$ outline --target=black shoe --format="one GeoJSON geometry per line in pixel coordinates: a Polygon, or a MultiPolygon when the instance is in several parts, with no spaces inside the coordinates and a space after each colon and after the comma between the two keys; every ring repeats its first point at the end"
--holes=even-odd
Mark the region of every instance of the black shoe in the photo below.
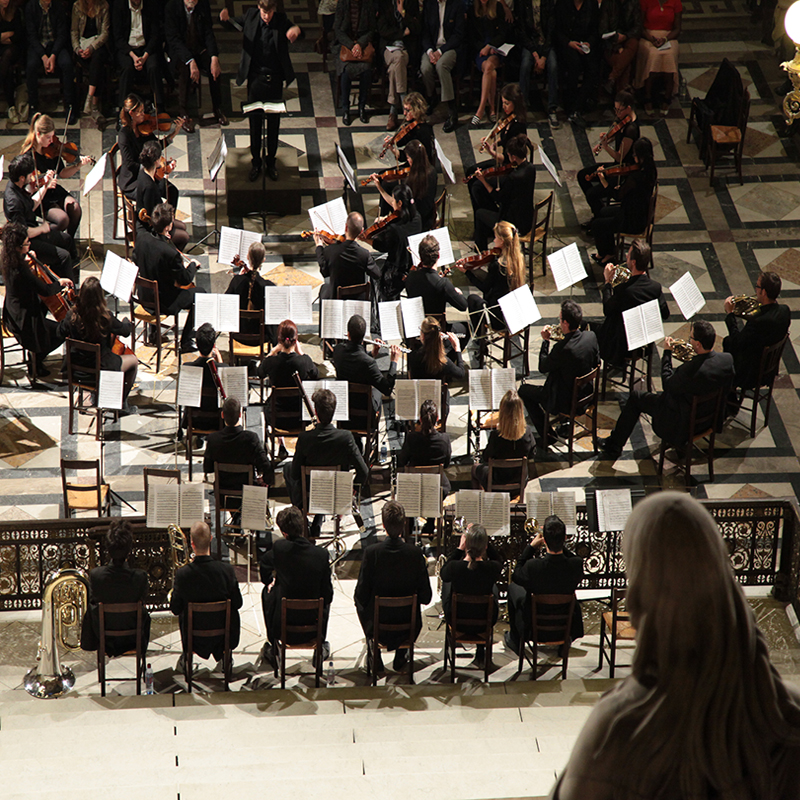
{"type": "Polygon", "coordinates": [[[519,645],[514,639],[512,635],[510,630],[506,630],[504,634],[504,641],[505,647],[513,652],[517,655],[519,655],[519,645]]]}
{"type": "Polygon", "coordinates": [[[448,117],[443,126],[443,132],[448,133],[453,132],[457,126],[458,121],[456,116],[452,115],[448,117]]]}
{"type": "Polygon", "coordinates": [[[309,539],[315,539],[319,537],[321,533],[321,528],[323,516],[322,514],[316,514],[309,529],[309,539]]]}
{"type": "Polygon", "coordinates": [[[408,662],[408,648],[397,648],[393,661],[393,669],[397,672],[402,671],[406,666],[408,662]]]}
{"type": "Polygon", "coordinates": [[[278,177],[278,172],[274,164],[267,166],[266,171],[267,176],[273,181],[278,181],[279,175],[278,177]]]}
{"type": "Polygon", "coordinates": [[[615,461],[620,457],[622,450],[612,442],[611,437],[608,437],[599,441],[599,456],[604,459],[615,461]]]}
{"type": "Polygon", "coordinates": [[[585,120],[580,112],[574,112],[569,115],[569,121],[577,127],[585,130],[588,126],[585,120]]]}
{"type": "Polygon", "coordinates": [[[364,124],[369,124],[369,117],[365,107],[361,107],[359,110],[359,117],[360,121],[364,124]]]}
{"type": "Polygon", "coordinates": [[[274,670],[277,666],[277,661],[273,647],[269,642],[265,642],[260,655],[262,661],[274,670]]]}
{"type": "Polygon", "coordinates": [[[193,341],[188,341],[186,342],[182,342],[180,346],[180,354],[187,354],[197,352],[197,347],[193,341]]]}
{"type": "Polygon", "coordinates": [[[49,375],[50,371],[48,367],[42,362],[36,362],[36,377],[45,377],[49,375]]]}
{"type": "MultiPolygon", "coordinates": [[[[382,658],[380,648],[378,648],[377,657],[377,661],[376,672],[380,673],[385,671],[385,667],[382,658]]],[[[373,662],[372,659],[372,642],[368,640],[367,647],[367,655],[370,670],[372,667],[373,662]]]]}
{"type": "Polygon", "coordinates": [[[352,119],[350,109],[345,109],[342,115],[342,121],[345,126],[350,126],[352,123],[352,119]]]}
{"type": "Polygon", "coordinates": [[[261,172],[261,166],[253,165],[250,170],[248,174],[248,182],[255,182],[259,176],[261,172]]]}
{"type": "Polygon", "coordinates": [[[585,222],[580,223],[580,226],[581,230],[588,232],[592,229],[593,219],[586,222],[585,222]]]}

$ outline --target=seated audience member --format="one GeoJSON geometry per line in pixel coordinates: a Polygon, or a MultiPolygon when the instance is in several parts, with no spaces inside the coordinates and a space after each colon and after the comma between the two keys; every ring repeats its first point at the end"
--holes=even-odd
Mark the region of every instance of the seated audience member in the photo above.
{"type": "Polygon", "coordinates": [[[627,604],[637,641],[631,675],[618,683],[596,703],[550,796],[555,800],[674,797],[711,798],[758,798],[762,800],[795,800],[800,782],[800,692],[780,675],[770,660],[767,644],[743,591],[732,571],[728,547],[709,512],[697,501],[684,493],[661,491],[637,504],[628,518],[623,539],[623,553],[628,581],[627,604]]]}
{"type": "Polygon", "coordinates": [[[547,90],[546,104],[549,124],[554,129],[560,128],[557,110],[559,103],[559,73],[555,47],[553,45],[553,32],[555,0],[533,0],[521,4],[515,9],[515,22],[518,36],[517,45],[520,50],[520,71],[519,84],[521,93],[527,103],[530,98],[531,74],[545,74],[547,90]]]}
{"type": "Polygon", "coordinates": [[[735,376],[733,358],[730,354],[714,352],[713,348],[716,336],[713,326],[708,321],[698,320],[693,323],[690,341],[697,353],[695,357],[673,370],[672,357],[673,338],[667,336],[662,357],[662,393],[635,390],[631,393],[610,436],[601,441],[601,451],[605,457],[615,460],[620,456],[623,447],[632,433],[640,415],[644,412],[652,417],[654,434],[674,445],[684,445],[690,417],[691,407],[694,396],[708,394],[722,387],[724,396],[733,384],[735,376]]]}
{"type": "Polygon", "coordinates": [[[83,116],[90,116],[100,129],[105,126],[106,121],[101,112],[100,97],[98,91],[104,84],[104,79],[108,72],[108,64],[110,53],[108,45],[111,29],[109,4],[104,0],[77,0],[72,7],[71,22],[71,37],[72,49],[85,73],[88,84],[88,91],[83,111],[83,116]]]}
{"type": "MultiPolygon", "coordinates": [[[[133,527],[129,521],[120,518],[111,520],[105,539],[106,546],[110,560],[109,564],[92,569],[89,575],[90,588],[89,605],[83,620],[81,636],[81,650],[97,651],[100,643],[99,604],[122,604],[142,602],[141,635],[142,654],[146,653],[150,634],[150,616],[144,606],[149,596],[148,576],[145,570],[130,567],[126,562],[133,547],[134,539],[133,527]]],[[[136,638],[134,634],[130,637],[107,637],[104,650],[108,656],[118,656],[136,648],[136,638]]],[[[136,613],[123,616],[106,617],[106,627],[110,630],[131,630],[136,628],[136,613]]]]}
{"type": "Polygon", "coordinates": [[[736,375],[736,386],[748,389],[755,386],[764,347],[781,341],[788,332],[791,320],[791,313],[788,306],[776,302],[783,285],[780,276],[773,272],[768,271],[760,274],[756,282],[756,298],[761,307],[755,315],[747,319],[741,329],[739,320],[733,313],[733,297],[728,297],[725,302],[727,335],[723,340],[723,351],[733,356],[736,375]]]}
{"type": "MultiPolygon", "coordinates": [[[[550,352],[550,331],[543,327],[541,335],[543,340],[539,356],[538,371],[548,376],[543,386],[528,384],[520,385],[519,394],[543,446],[555,442],[556,434],[551,428],[546,430],[548,414],[570,412],[575,379],[588,373],[600,363],[597,339],[593,332],[579,330],[583,320],[582,308],[572,300],[565,300],[561,306],[560,325],[565,338],[555,343],[550,352]]],[[[591,385],[585,387],[588,395],[591,391],[591,385]]]]}
{"type": "Polygon", "coordinates": [[[16,126],[21,120],[19,111],[15,103],[15,96],[17,85],[16,74],[21,65],[25,49],[25,27],[23,17],[23,11],[21,5],[7,0],[1,0],[0,5],[0,60],[0,85],[8,109],[7,114],[9,123],[16,126]]]}
{"type": "Polygon", "coordinates": [[[634,88],[644,90],[646,112],[651,116],[658,103],[658,83],[661,84],[661,97],[660,112],[665,116],[679,88],[679,75],[678,60],[679,52],[678,41],[681,31],[682,5],[681,0],[640,0],[643,17],[643,29],[638,45],[634,84],[634,88]]]}
{"type": "MultiPolygon", "coordinates": [[[[283,509],[276,515],[276,523],[283,537],[273,542],[272,547],[260,558],[260,573],[263,584],[262,599],[263,612],[267,630],[267,640],[262,651],[262,658],[274,668],[275,662],[275,642],[280,636],[282,599],[324,599],[323,639],[327,638],[327,626],[330,607],[333,597],[331,570],[327,550],[317,546],[305,536],[303,515],[299,508],[292,506],[283,509]]],[[[313,611],[294,611],[290,616],[287,612],[287,624],[294,625],[314,624],[315,615],[313,611]]],[[[330,650],[328,642],[324,640],[322,658],[327,660],[330,650]]]]}
{"type": "MultiPolygon", "coordinates": [[[[565,547],[566,527],[559,517],[553,515],[546,518],[542,530],[533,537],[518,560],[508,592],[509,600],[510,628],[505,634],[504,640],[507,647],[518,654],[520,643],[531,635],[531,608],[530,595],[573,594],[583,578],[583,560],[565,547]],[[542,558],[536,557],[537,549],[544,544],[546,552],[542,558]]],[[[573,641],[585,635],[580,605],[576,600],[570,632],[570,636],[573,641]]],[[[567,609],[557,606],[552,609],[552,613],[565,613],[567,609]]]]}
{"type": "Polygon", "coordinates": [[[398,115],[407,92],[408,65],[410,59],[415,66],[419,60],[420,9],[418,0],[396,0],[396,2],[379,4],[377,10],[377,32],[380,42],[383,58],[387,67],[389,115],[386,127],[386,131],[395,131],[398,126],[398,115]],[[412,52],[416,57],[411,57],[412,52]]]}
{"type": "MultiPolygon", "coordinates": [[[[490,432],[488,442],[481,455],[481,463],[472,467],[472,489],[487,489],[489,468],[488,463],[489,459],[516,459],[521,458],[530,459],[534,452],[536,441],[532,431],[525,423],[524,406],[517,391],[508,390],[501,399],[498,412],[497,427],[490,432]]],[[[519,472],[515,469],[506,469],[496,468],[493,473],[493,484],[509,484],[518,480],[519,472]]]]}
{"type": "Polygon", "coordinates": [[[626,89],[631,85],[631,77],[632,67],[635,63],[642,30],[642,18],[640,0],[612,0],[600,4],[599,30],[602,34],[614,32],[612,36],[602,38],[603,57],[610,70],[608,77],[603,87],[607,94],[612,95],[626,89]]]}
{"type": "Polygon", "coordinates": [[[472,127],[478,127],[484,120],[484,114],[488,112],[487,117],[491,118],[494,114],[497,83],[497,70],[505,63],[505,56],[498,50],[503,44],[512,42],[514,38],[513,26],[507,21],[501,3],[497,0],[474,0],[467,10],[467,34],[471,52],[474,56],[475,64],[481,74],[481,94],[478,108],[470,123],[472,127]]]}
{"type": "Polygon", "coordinates": [[[335,40],[340,47],[345,49],[353,57],[343,61],[341,49],[336,63],[338,76],[341,82],[341,100],[342,120],[345,126],[351,125],[350,94],[352,81],[358,79],[358,101],[359,117],[362,123],[367,124],[369,120],[366,108],[372,83],[373,59],[366,60],[365,51],[372,46],[377,33],[376,28],[377,23],[375,7],[372,0],[339,0],[337,4],[334,24],[335,40]]]}
{"type": "MultiPolygon", "coordinates": [[[[182,644],[185,652],[187,647],[188,603],[206,603],[231,600],[231,611],[230,645],[233,650],[239,644],[240,628],[239,610],[242,605],[242,596],[233,566],[214,559],[210,554],[212,534],[206,522],[198,522],[192,525],[190,535],[194,558],[189,564],[179,568],[175,575],[169,610],[179,618],[182,644]]],[[[216,671],[221,670],[223,666],[221,662],[224,645],[224,636],[216,637],[198,637],[193,639],[193,650],[196,655],[206,659],[212,656],[217,660],[216,671]]],[[[225,618],[223,614],[212,617],[204,614],[202,627],[208,629],[223,628],[225,618]]],[[[182,654],[176,666],[176,673],[184,670],[184,655],[182,654]]]]}
{"type": "MultiPolygon", "coordinates": [[[[382,508],[382,522],[388,537],[377,544],[371,545],[364,551],[354,596],[355,605],[362,628],[367,639],[368,658],[371,658],[371,645],[374,632],[374,597],[391,598],[417,596],[415,641],[422,628],[422,606],[429,604],[432,598],[432,590],[425,557],[417,546],[404,540],[406,528],[406,518],[403,506],[395,501],[388,501],[382,508]]],[[[397,646],[407,639],[403,633],[386,632],[379,639],[379,643],[395,653],[393,669],[399,672],[407,665],[408,648],[397,646]]],[[[381,621],[387,624],[408,624],[410,613],[406,608],[388,608],[381,611],[381,621]]],[[[384,670],[380,650],[377,655],[378,670],[384,670]]]]}

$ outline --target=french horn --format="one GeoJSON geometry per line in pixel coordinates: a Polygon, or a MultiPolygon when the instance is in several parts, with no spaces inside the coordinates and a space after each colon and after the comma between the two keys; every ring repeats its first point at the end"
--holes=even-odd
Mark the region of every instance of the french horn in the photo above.
{"type": "Polygon", "coordinates": [[[551,340],[558,341],[562,340],[564,336],[563,330],[559,324],[545,325],[544,329],[548,331],[550,335],[551,340]]]}
{"type": "Polygon", "coordinates": [[[612,279],[612,287],[616,288],[618,286],[628,281],[631,277],[631,273],[630,269],[623,265],[618,265],[614,267],[614,275],[612,279]]]}
{"type": "Polygon", "coordinates": [[[746,318],[754,316],[760,311],[761,306],[755,297],[744,295],[732,296],[733,309],[732,313],[737,316],[746,318]]]}
{"type": "Polygon", "coordinates": [[[697,354],[691,343],[681,338],[674,338],[672,341],[672,352],[674,357],[680,361],[687,362],[693,359],[697,354]]]}

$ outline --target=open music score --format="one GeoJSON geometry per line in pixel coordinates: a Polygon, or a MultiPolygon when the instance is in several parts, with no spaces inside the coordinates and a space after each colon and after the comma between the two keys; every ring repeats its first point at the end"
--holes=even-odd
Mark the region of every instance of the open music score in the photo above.
{"type": "MultiPolygon", "coordinates": [[[[202,389],[204,368],[201,366],[189,366],[181,365],[178,380],[176,404],[183,407],[200,408],[202,400],[202,389]]],[[[217,394],[215,391],[214,395],[216,403],[217,394]]]]}
{"type": "Polygon", "coordinates": [[[467,523],[475,523],[483,525],[489,535],[506,535],[510,533],[510,506],[508,494],[501,492],[486,492],[482,490],[459,490],[455,496],[455,517],[464,517],[467,523]]]}
{"type": "Polygon", "coordinates": [[[442,515],[442,499],[440,475],[423,473],[406,473],[402,472],[397,474],[396,494],[395,498],[404,508],[406,517],[414,517],[437,518],[442,515]]]}
{"type": "Polygon", "coordinates": [[[268,486],[242,485],[241,519],[241,529],[253,531],[265,529],[265,521],[268,510],[268,486]]]}
{"type": "MultiPolygon", "coordinates": [[[[324,379],[315,381],[301,381],[307,396],[311,398],[317,389],[328,389],[336,396],[336,407],[332,421],[345,421],[349,420],[349,383],[346,381],[341,381],[324,379]]],[[[311,417],[304,403],[302,405],[302,417],[303,421],[310,421],[311,417]]]]}
{"type": "Polygon", "coordinates": [[[352,512],[352,505],[354,478],[354,471],[343,472],[339,471],[311,470],[310,474],[309,513],[315,514],[342,515],[352,512]]]}
{"type": "Polygon", "coordinates": [[[352,315],[360,315],[366,320],[366,329],[370,331],[370,322],[371,306],[370,301],[323,299],[321,303],[321,337],[325,339],[347,339],[347,324],[352,315]]]}
{"type": "Polygon", "coordinates": [[[340,197],[333,200],[309,209],[309,217],[312,230],[325,230],[334,234],[345,234],[347,211],[344,200],[340,197]]]}
{"type": "Polygon", "coordinates": [[[647,344],[665,338],[658,299],[655,299],[625,311],[622,315],[627,338],[628,350],[634,350],[647,344]]]}
{"type": "Polygon", "coordinates": [[[632,509],[632,496],[629,488],[622,489],[604,490],[599,489],[595,492],[598,526],[599,532],[618,531],[623,530],[632,509]]]}
{"type": "Polygon", "coordinates": [[[395,399],[395,418],[399,420],[408,420],[415,421],[419,419],[420,406],[427,400],[432,400],[439,410],[441,403],[441,381],[433,379],[416,379],[404,380],[396,380],[394,389],[395,399]]]}
{"type": "Polygon", "coordinates": [[[105,292],[125,302],[129,302],[139,270],[138,266],[132,262],[119,256],[110,250],[107,250],[100,279],[101,286],[105,292]]]}
{"type": "Polygon", "coordinates": [[[583,280],[587,274],[579,252],[577,244],[574,242],[550,254],[547,260],[553,275],[557,290],[561,291],[583,280]]]}
{"type": "Polygon", "coordinates": [[[441,165],[443,173],[449,183],[456,184],[457,182],[453,168],[452,162],[445,154],[438,140],[434,139],[434,145],[436,154],[441,165]]]}
{"type": "Polygon", "coordinates": [[[217,369],[223,389],[225,393],[226,397],[234,397],[238,399],[242,407],[248,406],[249,384],[247,366],[219,366],[217,369]]]}
{"type": "Polygon", "coordinates": [[[121,371],[100,370],[99,383],[97,397],[97,407],[103,409],[121,409],[123,404],[123,385],[124,373],[121,371]]]}
{"type": "Polygon", "coordinates": [[[421,325],[425,317],[423,301],[422,297],[408,298],[400,298],[399,300],[379,302],[378,306],[381,336],[386,341],[398,341],[419,336],[421,325]]]}
{"type": "Polygon", "coordinates": [[[690,272],[687,272],[668,288],[678,304],[682,314],[687,321],[702,309],[706,303],[705,299],[690,272]]]}
{"type": "Polygon", "coordinates": [[[222,225],[220,236],[219,252],[217,258],[217,264],[228,266],[232,264],[234,256],[239,256],[245,260],[251,244],[262,241],[262,233],[255,232],[223,226],[222,225]]]}
{"type": "Polygon", "coordinates": [[[267,286],[265,290],[265,324],[278,324],[286,319],[290,319],[297,324],[313,324],[312,305],[312,286],[277,286],[273,287],[267,286]]]}
{"type": "Polygon", "coordinates": [[[437,265],[440,268],[454,263],[456,259],[453,252],[449,229],[445,226],[409,236],[408,239],[408,247],[411,253],[414,266],[416,266],[420,263],[419,250],[419,246],[421,242],[426,236],[430,235],[434,236],[439,244],[440,253],[437,265]]]}
{"type": "Polygon", "coordinates": [[[204,519],[204,484],[200,483],[171,484],[159,483],[152,483],[148,485],[147,509],[147,526],[151,528],[165,528],[172,524],[188,530],[193,524],[204,519]]]}
{"type": "Polygon", "coordinates": [[[491,411],[499,408],[500,400],[507,391],[516,389],[516,374],[514,368],[488,369],[480,370],[469,370],[469,405],[471,411],[491,411]]]}
{"type": "Polygon", "coordinates": [[[200,293],[195,295],[195,324],[196,328],[207,322],[211,324],[217,333],[224,332],[238,332],[240,320],[239,315],[239,295],[233,294],[200,293]]]}
{"type": "Polygon", "coordinates": [[[558,516],[567,528],[568,533],[575,533],[577,526],[577,515],[576,496],[574,491],[532,492],[525,492],[524,499],[526,507],[526,517],[537,519],[539,530],[543,530],[544,521],[549,516],[554,515],[558,516]]]}
{"type": "Polygon", "coordinates": [[[541,319],[542,317],[529,286],[526,284],[499,298],[498,302],[506,322],[507,328],[511,334],[515,334],[541,319]]]}

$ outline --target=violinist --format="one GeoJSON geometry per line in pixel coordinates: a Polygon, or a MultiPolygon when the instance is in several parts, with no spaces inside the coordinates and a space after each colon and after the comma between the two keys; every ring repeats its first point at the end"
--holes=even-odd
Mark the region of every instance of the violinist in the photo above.
{"type": "MultiPolygon", "coordinates": [[[[61,180],[69,179],[75,175],[82,166],[93,163],[90,156],[78,156],[70,166],[65,165],[61,150],[61,144],[56,138],[54,121],[47,115],[36,113],[32,118],[29,130],[20,152],[32,152],[36,171],[42,176],[51,171],[61,180]]],[[[57,185],[47,190],[42,204],[46,219],[56,225],[58,230],[67,232],[70,237],[74,238],[82,216],[82,211],[78,200],[61,185],[57,185]]]]}
{"type": "Polygon", "coordinates": [[[526,135],[517,135],[507,142],[505,149],[513,169],[494,185],[490,184],[480,169],[476,170],[475,176],[485,190],[483,205],[474,208],[474,240],[479,250],[486,250],[492,232],[496,223],[501,220],[513,223],[521,236],[530,232],[533,221],[533,196],[535,185],[536,169],[528,158],[533,156],[533,145],[526,135]]]}
{"type": "MultiPolygon", "coordinates": [[[[266,250],[262,242],[253,242],[248,249],[247,259],[233,277],[225,293],[239,296],[239,310],[254,310],[263,311],[265,307],[265,288],[276,284],[262,277],[259,271],[264,261],[266,254],[266,250]]],[[[273,325],[265,325],[265,331],[266,337],[273,346],[277,343],[277,327],[273,325]]],[[[242,328],[240,333],[249,334],[258,334],[258,328],[251,331],[242,328]]],[[[239,341],[238,336],[234,332],[233,339],[239,341]]]]}
{"type": "MultiPolygon", "coordinates": [[[[599,177],[592,177],[599,169],[617,165],[633,164],[633,144],[640,138],[640,128],[636,113],[633,107],[633,95],[627,91],[620,91],[615,97],[614,110],[616,123],[609,132],[602,135],[598,145],[615,163],[603,165],[597,164],[581,169],[577,176],[578,184],[585,196],[591,210],[593,218],[597,216],[615,188],[620,183],[620,179],[608,180],[605,187],[599,177]]],[[[583,230],[591,230],[591,221],[580,224],[583,230]]]]}
{"type": "MultiPolygon", "coordinates": [[[[141,211],[145,212],[146,218],[151,218],[154,208],[164,201],[161,192],[164,186],[163,174],[167,167],[160,144],[155,141],[147,141],[143,147],[139,157],[140,163],[140,169],[136,179],[136,188],[135,203],[137,232],[150,227],[149,223],[141,219],[141,211]]],[[[175,218],[170,239],[178,250],[183,251],[189,241],[189,236],[185,223],[175,218]]]]}
{"type": "Polygon", "coordinates": [[[387,136],[384,141],[395,156],[398,163],[402,164],[408,161],[404,149],[412,140],[418,140],[424,145],[430,164],[435,163],[434,131],[432,125],[425,121],[427,104],[423,96],[417,92],[412,92],[407,94],[403,100],[404,123],[394,136],[387,136]],[[413,122],[417,123],[411,128],[404,132],[404,127],[413,122]]]}
{"type": "Polygon", "coordinates": [[[32,154],[28,152],[15,157],[8,166],[9,181],[5,189],[3,204],[5,217],[8,222],[16,222],[26,228],[27,234],[31,241],[31,249],[39,260],[43,262],[60,277],[75,281],[77,271],[73,267],[73,258],[70,251],[74,249],[73,241],[65,231],[59,231],[56,225],[46,220],[40,221],[36,215],[42,215],[41,204],[45,186],[55,186],[55,177],[47,175],[47,183],[32,196],[27,190],[34,178],[34,163],[32,154]]]}
{"type": "MultiPolygon", "coordinates": [[[[184,362],[184,366],[195,367],[201,367],[203,371],[200,412],[205,425],[206,420],[216,420],[221,423],[217,410],[222,403],[218,387],[218,367],[224,363],[216,344],[217,333],[211,323],[203,323],[197,330],[195,335],[196,349],[199,353],[198,357],[192,361],[184,362]]],[[[188,425],[188,416],[185,412],[181,421],[181,429],[185,429],[188,425]]]]}
{"type": "MultiPolygon", "coordinates": [[[[100,344],[100,365],[103,370],[123,372],[123,399],[124,403],[123,414],[137,414],[136,407],[127,403],[127,399],[136,377],[139,362],[134,353],[120,343],[118,337],[129,336],[133,327],[127,318],[120,320],[110,312],[106,304],[105,293],[98,278],[90,277],[85,279],[76,298],[75,304],[59,324],[58,333],[63,338],[69,338],[92,344],[100,344]]],[[[80,355],[86,355],[76,351],[75,356],[80,365],[80,355]]],[[[93,367],[93,360],[88,365],[93,367]]]]}
{"type": "Polygon", "coordinates": [[[40,298],[55,295],[64,289],[73,287],[72,281],[66,278],[57,278],[48,284],[37,276],[26,259],[30,250],[30,242],[25,226],[13,221],[4,226],[2,234],[2,251],[0,262],[6,289],[3,310],[3,323],[21,345],[34,356],[33,369],[35,373],[31,378],[46,376],[49,372],[44,363],[45,356],[61,345],[63,339],[58,330],[58,323],[47,317],[47,311],[40,298]]]}

